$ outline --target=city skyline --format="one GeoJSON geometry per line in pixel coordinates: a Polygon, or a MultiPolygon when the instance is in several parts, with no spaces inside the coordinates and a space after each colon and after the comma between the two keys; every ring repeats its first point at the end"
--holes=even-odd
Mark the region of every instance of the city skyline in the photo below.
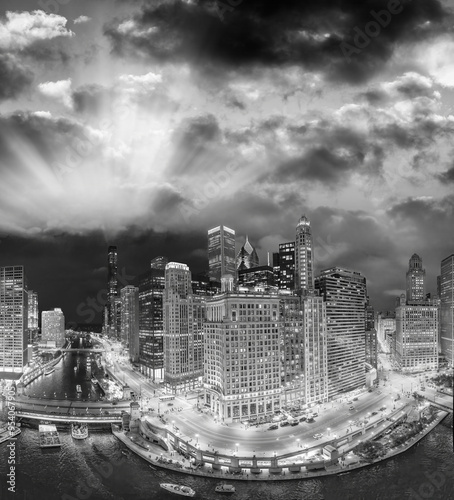
{"type": "Polygon", "coordinates": [[[268,13],[258,2],[242,2],[220,15],[217,1],[177,2],[172,13],[161,4],[134,2],[41,2],[5,0],[0,15],[0,129],[0,265],[24,265],[45,309],[62,307],[69,320],[77,321],[76,307],[105,288],[105,248],[118,245],[119,270],[135,276],[145,271],[151,258],[165,254],[171,261],[186,262],[195,274],[205,269],[206,231],[221,224],[235,229],[238,241],[248,235],[262,262],[267,262],[267,252],[277,252],[279,243],[293,241],[295,220],[305,213],[312,221],[315,272],[337,265],[366,275],[371,299],[377,310],[390,308],[404,287],[399,277],[414,251],[424,259],[428,291],[434,291],[440,261],[452,253],[454,207],[451,141],[454,130],[453,54],[450,27],[453,17],[451,1],[404,1],[377,35],[357,49],[354,34],[365,29],[387,2],[305,2],[274,5],[268,13]],[[201,21],[205,30],[180,30],[201,21]],[[252,41],[250,32],[262,34],[252,41]]]}

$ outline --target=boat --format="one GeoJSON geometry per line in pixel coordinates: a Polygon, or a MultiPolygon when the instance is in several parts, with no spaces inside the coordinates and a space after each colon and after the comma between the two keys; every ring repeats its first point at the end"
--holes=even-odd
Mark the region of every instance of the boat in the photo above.
{"type": "Polygon", "coordinates": [[[84,439],[88,437],[88,425],[84,423],[79,424],[77,423],[72,423],[71,426],[71,434],[74,439],[78,439],[79,440],[84,439]]]}
{"type": "Polygon", "coordinates": [[[350,474],[350,472],[343,472],[336,475],[340,476],[350,474]]]}
{"type": "Polygon", "coordinates": [[[193,490],[189,487],[181,485],[166,483],[160,483],[160,487],[172,492],[183,496],[192,497],[195,495],[195,491],[193,490]]]}
{"type": "Polygon", "coordinates": [[[233,493],[236,491],[234,486],[230,484],[220,483],[215,487],[215,491],[219,493],[233,493]]]}
{"type": "Polygon", "coordinates": [[[43,424],[39,426],[39,439],[40,447],[43,448],[57,447],[61,447],[61,443],[59,437],[55,424],[43,424]]]}
{"type": "Polygon", "coordinates": [[[82,390],[81,385],[76,385],[76,389],[77,393],[82,393],[82,390]]]}
{"type": "Polygon", "coordinates": [[[157,470],[156,467],[155,467],[151,465],[148,466],[151,468],[151,469],[156,471],[157,470]]]}
{"type": "Polygon", "coordinates": [[[50,368],[49,370],[45,371],[44,375],[45,373],[45,375],[49,375],[55,371],[55,368],[50,368]]]}
{"type": "Polygon", "coordinates": [[[10,439],[14,438],[21,433],[20,429],[16,427],[12,427],[5,426],[0,429],[0,444],[10,439]]]}

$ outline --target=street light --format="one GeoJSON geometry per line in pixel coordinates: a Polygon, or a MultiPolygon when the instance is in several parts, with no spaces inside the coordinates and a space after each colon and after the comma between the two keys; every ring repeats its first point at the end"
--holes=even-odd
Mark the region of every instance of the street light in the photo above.
{"type": "Polygon", "coordinates": [[[330,430],[331,430],[328,426],[327,430],[328,432],[328,436],[330,436],[330,430]]]}
{"type": "Polygon", "coordinates": [[[297,438],[297,447],[299,448],[300,447],[300,443],[298,442],[300,442],[300,438],[297,438]]]}

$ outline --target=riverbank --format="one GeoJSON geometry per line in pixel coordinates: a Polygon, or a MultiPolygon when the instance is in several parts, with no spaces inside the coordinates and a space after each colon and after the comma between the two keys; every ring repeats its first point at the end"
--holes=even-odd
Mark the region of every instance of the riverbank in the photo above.
{"type": "Polygon", "coordinates": [[[225,470],[214,471],[210,465],[206,465],[194,467],[186,460],[179,457],[176,451],[165,451],[161,448],[148,442],[135,432],[123,432],[118,426],[112,425],[112,432],[117,439],[124,443],[127,448],[148,462],[151,466],[196,476],[220,479],[251,481],[273,481],[310,479],[325,476],[329,476],[341,474],[347,474],[355,470],[371,466],[389,459],[405,452],[415,445],[438,425],[449,413],[445,411],[440,411],[434,421],[417,435],[412,437],[405,443],[397,447],[378,459],[370,461],[365,461],[355,456],[347,449],[343,451],[342,462],[327,466],[322,470],[311,470],[295,472],[285,471],[286,467],[281,467],[279,474],[264,468],[258,475],[250,472],[233,474],[225,470]]]}

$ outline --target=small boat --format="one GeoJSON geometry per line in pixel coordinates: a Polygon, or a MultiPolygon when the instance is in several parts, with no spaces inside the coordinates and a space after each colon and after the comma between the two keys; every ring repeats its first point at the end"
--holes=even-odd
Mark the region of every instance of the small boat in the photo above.
{"type": "Polygon", "coordinates": [[[195,491],[193,490],[189,487],[181,485],[166,483],[160,483],[160,487],[161,487],[167,490],[183,496],[192,497],[195,495],[195,491]]]}
{"type": "Polygon", "coordinates": [[[71,426],[71,434],[74,439],[78,439],[79,440],[84,439],[88,437],[88,425],[84,423],[80,424],[76,423],[72,423],[71,426]]]}
{"type": "Polygon", "coordinates": [[[340,476],[350,474],[350,472],[343,472],[336,475],[340,476]]]}
{"type": "Polygon", "coordinates": [[[15,437],[16,436],[21,433],[20,429],[16,427],[11,427],[5,426],[0,429],[0,444],[6,441],[15,437]]]}
{"type": "Polygon", "coordinates": [[[156,467],[152,466],[154,465],[149,465],[149,466],[151,469],[156,471],[157,470],[156,467]]]}
{"type": "Polygon", "coordinates": [[[82,390],[81,385],[76,385],[76,389],[77,393],[82,393],[82,390]]]}
{"type": "Polygon", "coordinates": [[[55,371],[55,368],[51,368],[48,370],[44,372],[46,373],[44,373],[46,376],[49,375],[55,371]]]}
{"type": "Polygon", "coordinates": [[[123,450],[122,449],[121,453],[126,456],[130,455],[129,454],[127,451],[123,450]]]}
{"type": "Polygon", "coordinates": [[[234,486],[230,484],[219,483],[215,488],[215,491],[219,493],[233,493],[236,491],[234,486]]]}

